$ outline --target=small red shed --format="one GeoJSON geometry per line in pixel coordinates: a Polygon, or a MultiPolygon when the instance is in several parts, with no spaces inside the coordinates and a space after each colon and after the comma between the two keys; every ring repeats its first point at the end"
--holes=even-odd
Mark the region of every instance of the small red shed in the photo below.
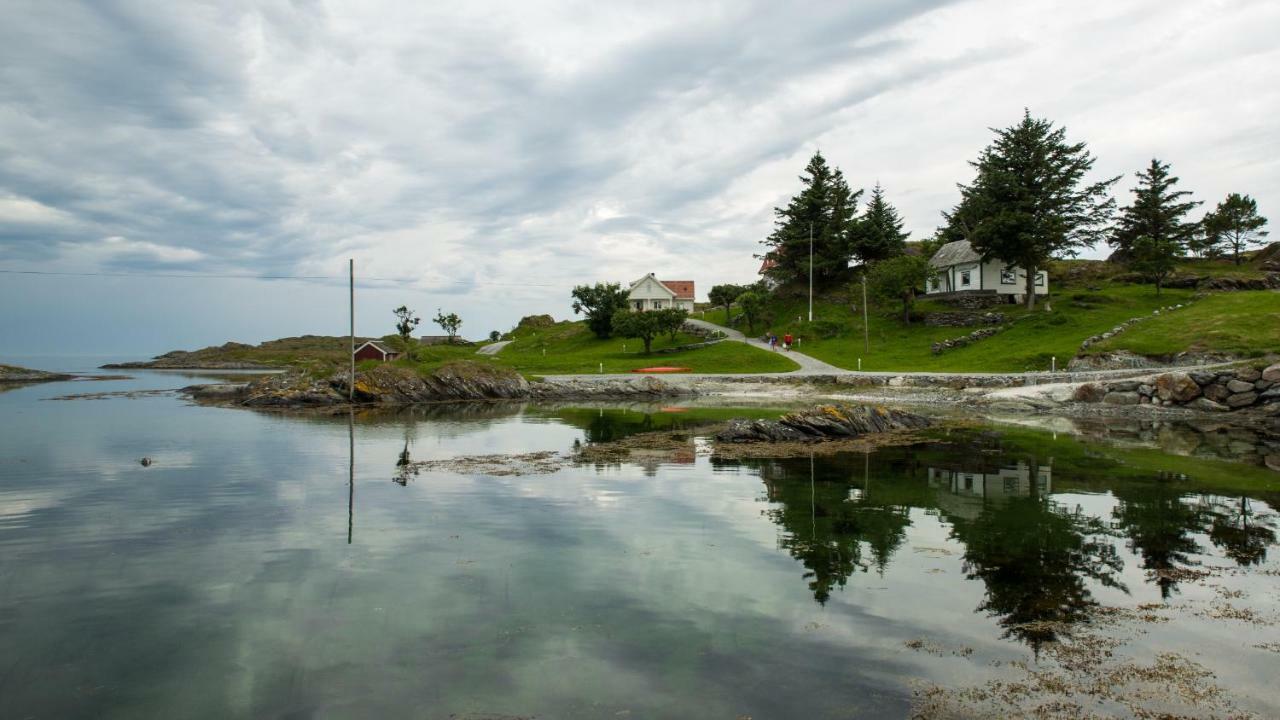
{"type": "Polygon", "coordinates": [[[366,341],[355,350],[353,358],[357,361],[367,360],[388,361],[396,360],[401,357],[401,353],[394,350],[383,343],[378,341],[366,341]]]}

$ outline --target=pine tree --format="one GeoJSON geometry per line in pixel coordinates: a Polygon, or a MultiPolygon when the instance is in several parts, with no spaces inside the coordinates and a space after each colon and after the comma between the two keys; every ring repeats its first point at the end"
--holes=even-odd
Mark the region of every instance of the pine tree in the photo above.
{"type": "Polygon", "coordinates": [[[895,207],[885,199],[882,188],[878,182],[873,189],[863,215],[857,222],[851,233],[851,255],[856,256],[865,265],[900,255],[905,251],[905,244],[910,233],[902,231],[905,223],[899,215],[895,207]]]}
{"type": "Polygon", "coordinates": [[[996,132],[996,138],[972,164],[978,172],[973,184],[961,186],[962,202],[951,212],[944,215],[949,225],[943,234],[950,239],[968,239],[985,260],[998,259],[1025,269],[1027,308],[1035,307],[1034,282],[1038,271],[1053,257],[1072,256],[1102,239],[1116,204],[1107,193],[1118,177],[1085,185],[1084,177],[1096,162],[1084,143],[1067,144],[1064,128],[1055,128],[1049,120],[1031,118],[1028,110],[1019,124],[996,132]]]}
{"type": "Polygon", "coordinates": [[[843,277],[847,273],[849,229],[853,221],[861,191],[851,191],[840,170],[829,165],[820,152],[814,154],[800,178],[803,187],[800,193],[793,197],[785,208],[775,208],[775,229],[762,243],[769,248],[765,255],[775,261],[770,273],[773,278],[782,282],[807,280],[810,270],[810,238],[812,232],[812,265],[815,283],[826,284],[843,277]]]}
{"type": "Polygon", "coordinates": [[[1257,214],[1257,203],[1250,196],[1232,193],[1203,219],[1204,232],[1203,236],[1208,254],[1217,248],[1225,246],[1232,251],[1235,264],[1239,265],[1241,261],[1240,254],[1248,245],[1261,243],[1270,233],[1262,229],[1268,222],[1266,218],[1257,214]]]}
{"type": "Polygon", "coordinates": [[[1175,259],[1185,254],[1188,243],[1194,242],[1198,229],[1198,224],[1182,219],[1201,202],[1185,200],[1192,193],[1173,189],[1180,179],[1169,174],[1169,165],[1153,158],[1148,168],[1137,173],[1138,185],[1132,189],[1134,199],[1132,204],[1122,209],[1116,230],[1109,242],[1135,271],[1145,274],[1156,284],[1158,293],[1164,278],[1171,272],[1175,259]]]}

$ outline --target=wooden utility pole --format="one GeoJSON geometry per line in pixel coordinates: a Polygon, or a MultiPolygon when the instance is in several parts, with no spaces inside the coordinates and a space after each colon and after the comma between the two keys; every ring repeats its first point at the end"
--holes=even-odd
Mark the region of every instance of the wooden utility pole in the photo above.
{"type": "Polygon", "coordinates": [[[809,293],[808,322],[813,323],[813,223],[811,221],[809,227],[809,293]]]}
{"type": "Polygon", "coordinates": [[[866,269],[864,264],[864,270],[862,276],[863,305],[864,313],[864,336],[865,352],[869,354],[869,330],[868,321],[867,298],[866,269]]]}
{"type": "Polygon", "coordinates": [[[352,257],[349,261],[349,350],[350,363],[349,368],[350,372],[349,377],[349,403],[354,403],[355,363],[354,354],[355,350],[354,335],[354,260],[352,257]]]}

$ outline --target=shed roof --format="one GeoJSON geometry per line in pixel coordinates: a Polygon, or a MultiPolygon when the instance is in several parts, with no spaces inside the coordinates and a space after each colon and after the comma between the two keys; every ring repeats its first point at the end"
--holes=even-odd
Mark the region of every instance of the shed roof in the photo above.
{"type": "Polygon", "coordinates": [[[381,341],[370,340],[365,342],[356,348],[356,352],[362,349],[366,346],[371,346],[379,350],[384,354],[398,354],[398,352],[381,341]]]}
{"type": "Polygon", "coordinates": [[[960,240],[945,244],[930,258],[929,264],[934,267],[947,267],[964,263],[980,262],[981,257],[972,247],[968,240],[960,240]]]}

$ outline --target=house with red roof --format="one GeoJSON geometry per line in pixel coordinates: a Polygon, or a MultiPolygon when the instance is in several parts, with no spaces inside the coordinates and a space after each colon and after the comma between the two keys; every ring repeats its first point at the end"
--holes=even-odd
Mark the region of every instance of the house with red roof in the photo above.
{"type": "Polygon", "coordinates": [[[692,312],[694,308],[695,284],[693,280],[658,280],[654,273],[650,273],[631,283],[629,290],[629,306],[632,310],[643,311],[674,308],[682,308],[692,312]]]}

